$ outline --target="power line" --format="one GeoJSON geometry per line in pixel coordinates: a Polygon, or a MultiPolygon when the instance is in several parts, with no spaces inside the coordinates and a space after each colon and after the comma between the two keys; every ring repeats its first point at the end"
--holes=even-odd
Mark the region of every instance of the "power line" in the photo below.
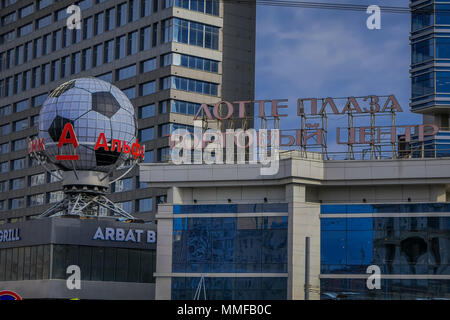
{"type": "MultiPolygon", "coordinates": [[[[366,12],[369,5],[368,4],[362,5],[339,3],[313,2],[301,1],[286,1],[282,0],[278,1],[272,0],[221,0],[225,3],[246,4],[255,4],[259,6],[289,7],[294,8],[307,8],[320,9],[333,10],[356,11],[362,11],[366,12]]],[[[396,13],[403,14],[407,14],[411,13],[411,9],[407,7],[383,6],[379,6],[382,12],[396,13]]],[[[414,12],[421,13],[432,13],[433,10],[424,8],[420,9],[414,10],[414,12]]],[[[450,12],[450,10],[439,10],[439,13],[450,12]]]]}

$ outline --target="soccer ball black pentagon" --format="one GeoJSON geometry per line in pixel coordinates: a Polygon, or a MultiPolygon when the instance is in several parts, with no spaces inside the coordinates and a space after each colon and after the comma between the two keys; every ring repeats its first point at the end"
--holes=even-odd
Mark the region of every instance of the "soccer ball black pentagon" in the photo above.
{"type": "Polygon", "coordinates": [[[127,142],[130,147],[136,141],[137,133],[137,122],[133,106],[125,94],[112,84],[95,78],[81,78],[66,82],[54,90],[43,104],[39,117],[39,138],[45,138],[45,152],[51,161],[64,170],[87,170],[107,172],[114,166],[120,165],[130,156],[124,153],[106,151],[102,148],[95,150],[94,148],[100,134],[104,133],[110,149],[113,139],[127,142]],[[65,145],[61,148],[57,147],[64,127],[68,123],[72,123],[79,145],[75,153],[72,144],[65,145]],[[76,161],[56,161],[56,154],[79,154],[80,159],[76,161]]]}

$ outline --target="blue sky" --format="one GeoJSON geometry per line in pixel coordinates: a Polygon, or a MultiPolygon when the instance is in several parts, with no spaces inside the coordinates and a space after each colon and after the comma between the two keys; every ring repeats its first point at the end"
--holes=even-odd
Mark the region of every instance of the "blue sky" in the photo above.
{"type": "MultiPolygon", "coordinates": [[[[395,94],[404,111],[397,118],[399,124],[421,123],[421,116],[409,113],[410,81],[409,74],[410,52],[409,42],[410,14],[381,13],[381,30],[367,30],[366,21],[369,16],[366,12],[316,9],[257,6],[256,63],[256,99],[288,98],[291,117],[283,119],[281,128],[299,128],[299,120],[296,116],[296,99],[300,97],[335,97],[395,94]]],[[[408,7],[409,0],[380,1],[372,0],[343,0],[338,3],[347,3],[388,6],[408,7]]],[[[341,126],[339,120],[330,119],[329,127],[336,125],[341,126]]]]}

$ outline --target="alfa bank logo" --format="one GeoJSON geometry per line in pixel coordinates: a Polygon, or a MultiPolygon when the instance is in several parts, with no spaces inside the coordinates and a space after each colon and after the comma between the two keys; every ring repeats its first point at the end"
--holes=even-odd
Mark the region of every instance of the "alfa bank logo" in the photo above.
{"type": "MultiPolygon", "coordinates": [[[[144,160],[145,150],[145,146],[140,145],[137,140],[130,146],[127,141],[122,141],[117,139],[113,139],[109,146],[104,133],[100,133],[94,148],[95,151],[101,148],[106,151],[115,152],[122,152],[128,154],[132,154],[136,159],[139,157],[144,160]]],[[[58,148],[62,148],[64,145],[71,144],[76,152],[79,145],[79,143],[73,127],[71,123],[67,123],[64,127],[58,143],[58,148]]],[[[28,148],[28,153],[40,152],[45,151],[45,138],[36,138],[33,140],[29,141],[28,148]]],[[[57,161],[75,161],[80,159],[79,154],[55,155],[57,161]]]]}

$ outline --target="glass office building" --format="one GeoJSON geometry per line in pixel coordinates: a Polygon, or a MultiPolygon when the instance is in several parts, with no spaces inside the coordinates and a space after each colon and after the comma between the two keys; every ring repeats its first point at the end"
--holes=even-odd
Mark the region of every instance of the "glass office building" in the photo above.
{"type": "Polygon", "coordinates": [[[355,204],[321,205],[321,299],[431,299],[450,298],[450,205],[446,203],[417,203],[413,204],[355,204]],[[389,276],[381,279],[381,290],[369,290],[366,285],[366,279],[352,278],[352,275],[364,274],[371,264],[380,267],[381,274],[389,276]]]}
{"type": "MultiPolygon", "coordinates": [[[[138,120],[138,138],[145,147],[145,163],[168,161],[170,132],[181,126],[193,126],[193,117],[203,102],[210,105],[222,100],[254,100],[255,5],[249,4],[223,3],[217,0],[78,0],[2,0],[0,18],[0,224],[19,221],[42,213],[62,197],[62,185],[27,155],[27,139],[37,136],[37,125],[40,108],[50,92],[66,81],[77,78],[93,76],[112,83],[124,92],[133,103],[138,120]],[[67,20],[70,15],[65,10],[74,3],[81,8],[80,29],[68,29],[67,20]],[[245,42],[235,40],[239,37],[245,38],[245,42]]],[[[129,213],[148,222],[153,222],[156,205],[165,201],[165,191],[149,188],[140,179],[136,168],[113,185],[111,199],[129,213]]],[[[123,168],[115,172],[116,176],[124,172],[123,168]]]]}
{"type": "Polygon", "coordinates": [[[450,104],[450,69],[447,64],[450,59],[450,16],[448,12],[450,9],[450,2],[442,0],[432,0],[428,1],[411,1],[412,16],[411,31],[411,74],[412,88],[411,111],[421,113],[435,117],[435,123],[443,128],[448,128],[448,111],[450,104]]]}
{"type": "Polygon", "coordinates": [[[286,299],[287,287],[287,212],[288,208],[286,203],[279,204],[185,205],[177,205],[173,206],[174,216],[183,215],[183,218],[174,218],[173,222],[172,269],[172,299],[191,299],[198,287],[201,275],[205,273],[213,273],[217,276],[205,278],[205,286],[208,292],[208,299],[235,299],[240,300],[263,299],[286,299]],[[227,214],[234,217],[211,217],[213,214],[227,214]],[[245,214],[245,217],[235,217],[240,214],[245,214]],[[234,273],[239,273],[240,277],[235,277],[234,273]],[[198,217],[199,213],[206,217],[198,217]],[[245,274],[253,274],[247,278],[245,274]],[[189,215],[197,216],[190,219],[189,215]],[[186,277],[187,272],[190,276],[186,277]]]}

